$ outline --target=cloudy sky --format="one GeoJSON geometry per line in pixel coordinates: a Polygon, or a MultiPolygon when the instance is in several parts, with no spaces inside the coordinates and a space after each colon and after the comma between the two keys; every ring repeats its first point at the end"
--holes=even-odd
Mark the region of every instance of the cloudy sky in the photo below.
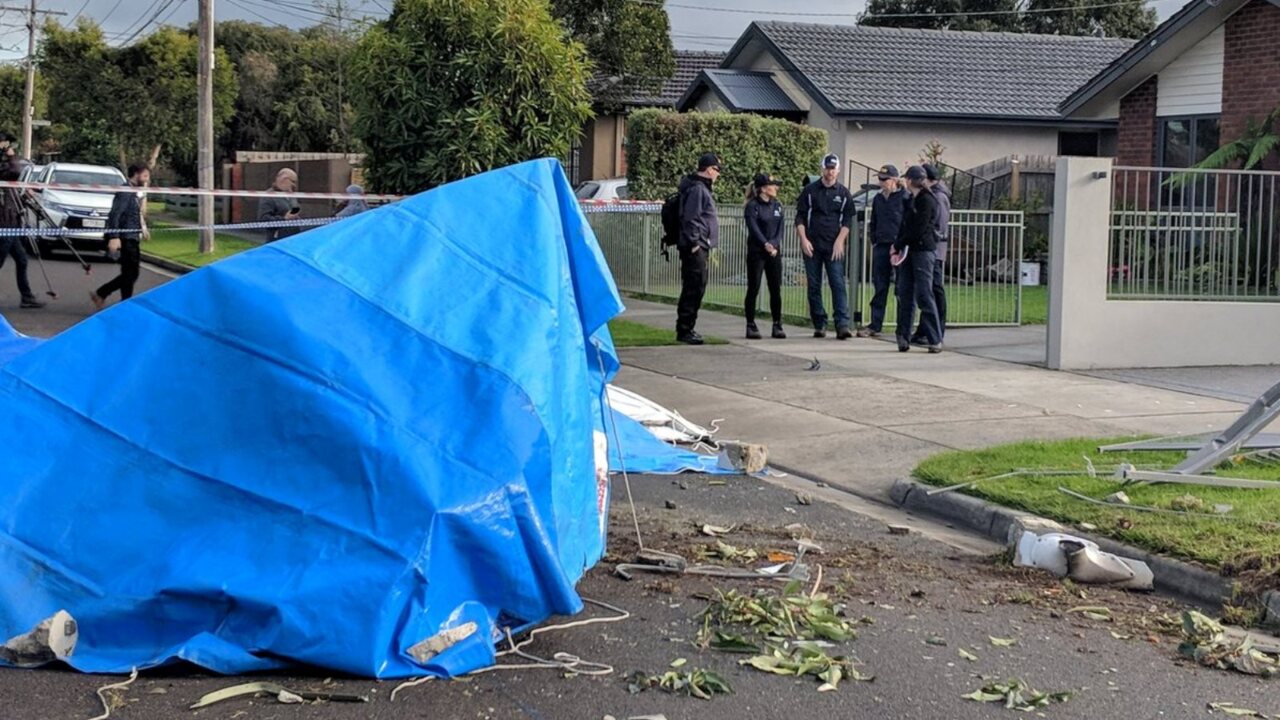
{"type": "MultiPolygon", "coordinates": [[[[727,49],[753,19],[776,19],[829,23],[853,23],[865,4],[865,0],[806,0],[801,4],[791,0],[668,0],[667,5],[672,21],[673,41],[677,47],[689,49],[727,49]],[[790,10],[798,4],[801,10],[790,10]]],[[[112,42],[126,42],[163,24],[186,25],[195,20],[198,0],[38,0],[39,9],[66,12],[59,19],[66,22],[80,16],[92,17],[101,25],[112,42]]],[[[242,19],[299,27],[324,21],[327,13],[310,0],[215,0],[217,19],[242,19]]],[[[18,11],[0,11],[0,60],[12,61],[23,56],[26,46],[25,17],[18,11]]],[[[353,14],[373,18],[384,17],[394,0],[344,0],[353,14]]],[[[1180,7],[1183,0],[1152,0],[1162,19],[1180,7]]],[[[5,5],[25,5],[27,0],[6,0],[5,5]]]]}

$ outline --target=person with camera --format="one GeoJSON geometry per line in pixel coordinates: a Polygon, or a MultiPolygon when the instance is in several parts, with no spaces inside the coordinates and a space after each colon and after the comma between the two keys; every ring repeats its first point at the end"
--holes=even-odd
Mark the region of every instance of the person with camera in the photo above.
{"type": "MultiPolygon", "coordinates": [[[[28,258],[26,252],[26,236],[19,234],[2,234],[0,238],[0,269],[8,259],[13,258],[17,285],[20,296],[20,307],[26,309],[38,309],[45,306],[32,292],[28,276],[28,258]]],[[[5,187],[0,192],[0,228],[9,230],[24,229],[26,215],[22,194],[28,190],[5,187]]],[[[18,181],[27,162],[17,156],[14,136],[0,131],[0,181],[18,181]]]]}
{"type": "MultiPolygon", "coordinates": [[[[118,255],[121,268],[119,275],[90,294],[90,298],[96,310],[101,310],[110,295],[119,290],[122,300],[131,299],[140,274],[141,256],[140,242],[150,236],[143,217],[144,192],[139,191],[115,192],[104,235],[108,242],[108,254],[118,255]]],[[[134,188],[146,188],[150,181],[150,169],[146,164],[136,163],[128,167],[128,184],[134,188]]]]}

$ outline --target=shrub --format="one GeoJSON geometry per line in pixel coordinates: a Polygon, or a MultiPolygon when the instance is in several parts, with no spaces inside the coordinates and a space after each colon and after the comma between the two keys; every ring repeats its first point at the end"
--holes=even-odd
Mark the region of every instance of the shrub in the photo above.
{"type": "Polygon", "coordinates": [[[786,121],[745,114],[713,113],[676,113],[658,110],[641,110],[629,116],[627,134],[628,184],[632,198],[661,199],[674,192],[681,178],[695,170],[698,157],[705,152],[715,152],[722,160],[722,175],[715,187],[715,196],[719,202],[742,203],[746,188],[758,172],[768,172],[780,180],[779,197],[785,203],[794,201],[803,185],[806,176],[818,174],[822,157],[828,152],[827,132],[786,121]]]}
{"type": "Polygon", "coordinates": [[[568,39],[544,0],[397,0],[390,18],[373,26],[360,41],[351,67],[356,133],[367,149],[366,177],[373,188],[382,192],[414,192],[497,167],[534,158],[564,156],[590,116],[590,97],[585,87],[589,68],[581,45],[568,39]]]}

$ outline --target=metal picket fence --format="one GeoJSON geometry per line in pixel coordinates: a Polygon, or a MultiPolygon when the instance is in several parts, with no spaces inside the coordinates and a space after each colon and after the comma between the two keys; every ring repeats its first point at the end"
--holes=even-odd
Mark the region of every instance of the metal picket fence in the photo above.
{"type": "MultiPolygon", "coordinates": [[[[1021,321],[1021,289],[1019,281],[1023,220],[1021,212],[960,210],[953,213],[951,249],[947,273],[949,326],[1018,325],[1021,321]]],[[[660,238],[662,234],[659,203],[584,203],[582,207],[602,249],[620,291],[633,296],[669,302],[677,300],[680,292],[679,260],[673,247],[669,262],[661,253],[660,238]]],[[[720,205],[720,247],[711,257],[711,276],[703,307],[742,314],[746,289],[747,232],[741,205],[720,205]]],[[[807,286],[802,253],[795,233],[793,208],[786,209],[782,247],[783,269],[782,291],[784,321],[790,324],[809,324],[807,286]]],[[[854,323],[867,323],[873,290],[870,283],[869,249],[866,245],[866,213],[861,212],[850,242],[851,254],[845,261],[854,323]]],[[[768,292],[762,288],[757,311],[760,320],[768,322],[768,292]]],[[[896,309],[891,292],[887,324],[893,325],[896,309]]],[[[824,288],[824,301],[829,315],[832,309],[829,288],[824,288]]]]}

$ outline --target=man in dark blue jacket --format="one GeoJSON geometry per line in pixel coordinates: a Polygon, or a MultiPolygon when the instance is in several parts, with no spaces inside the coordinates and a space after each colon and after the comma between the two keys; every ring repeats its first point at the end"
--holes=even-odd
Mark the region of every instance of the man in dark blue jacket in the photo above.
{"type": "Polygon", "coordinates": [[[871,271],[874,293],[871,303],[871,321],[869,325],[858,330],[858,337],[877,337],[881,334],[886,313],[888,295],[893,273],[890,257],[893,244],[899,237],[903,220],[911,198],[910,194],[899,186],[899,171],[894,165],[885,165],[877,172],[881,190],[873,199],[868,233],[872,243],[872,262],[871,271]]]}
{"type": "MultiPolygon", "coordinates": [[[[937,314],[933,320],[938,330],[940,340],[945,337],[947,310],[947,305],[944,282],[944,274],[949,236],[949,225],[951,213],[951,192],[936,166],[932,164],[926,164],[922,166],[926,174],[927,188],[938,202],[938,218],[936,224],[938,239],[935,255],[935,267],[932,287],[937,314]]],[[[929,343],[924,332],[924,318],[922,313],[920,324],[911,339],[911,344],[925,346],[929,343]]]]}
{"type": "Polygon", "coordinates": [[[720,159],[713,153],[705,153],[699,159],[697,172],[684,178],[679,185],[681,228],[677,245],[681,262],[681,293],[677,306],[677,341],[692,345],[701,345],[705,341],[695,330],[699,310],[709,279],[709,265],[708,256],[711,250],[718,246],[719,234],[717,210],[712,191],[713,184],[720,174],[720,159]]]}
{"type": "Polygon", "coordinates": [[[920,307],[922,331],[930,353],[940,352],[942,339],[937,324],[937,316],[933,293],[933,277],[937,239],[938,201],[928,189],[926,172],[919,166],[913,166],[904,174],[913,199],[905,217],[900,237],[894,245],[892,260],[898,264],[898,307],[896,332],[898,349],[903,352],[910,350],[910,338],[915,308],[920,307]]]}
{"type": "Polygon", "coordinates": [[[831,289],[838,339],[843,340],[852,337],[844,267],[845,246],[852,226],[854,204],[847,188],[838,182],[840,159],[834,154],[828,154],[823,161],[821,178],[807,186],[801,193],[797,203],[797,229],[805,264],[809,306],[815,338],[826,337],[827,314],[823,305],[822,284],[824,270],[831,289]]]}
{"type": "MultiPolygon", "coordinates": [[[[90,298],[96,310],[101,310],[112,293],[119,291],[122,300],[128,300],[133,296],[135,284],[139,277],[141,260],[140,242],[149,236],[143,213],[144,193],[140,190],[115,193],[111,209],[107,219],[107,229],[104,235],[108,241],[109,252],[119,252],[120,274],[96,290],[90,292],[90,298]]],[[[144,162],[128,166],[128,183],[130,187],[144,189],[150,183],[150,168],[144,162]]]]}

